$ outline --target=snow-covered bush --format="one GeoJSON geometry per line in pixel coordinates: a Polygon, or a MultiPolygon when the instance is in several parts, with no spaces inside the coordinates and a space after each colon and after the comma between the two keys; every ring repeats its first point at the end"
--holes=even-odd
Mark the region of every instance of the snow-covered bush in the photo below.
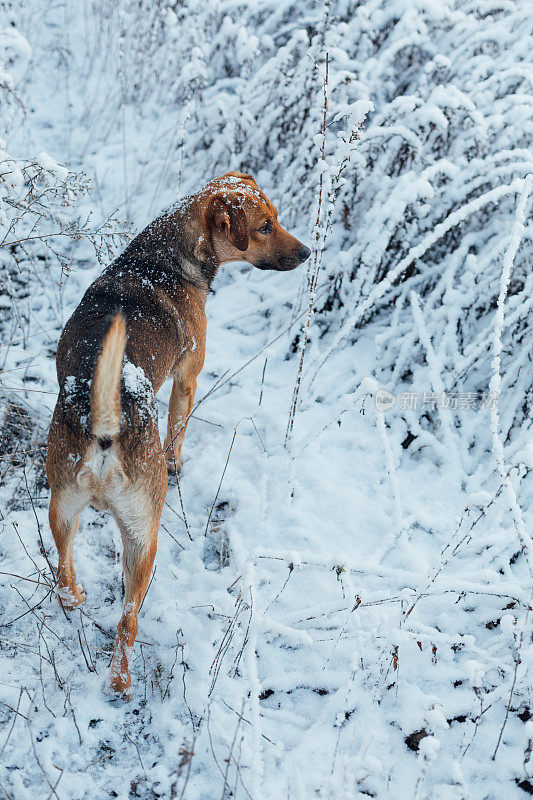
{"type": "MultiPolygon", "coordinates": [[[[342,178],[319,278],[320,287],[306,379],[319,390],[315,375],[325,359],[354,340],[355,328],[385,307],[397,323],[381,338],[383,372],[378,378],[392,389],[426,360],[425,346],[411,310],[412,292],[421,297],[446,390],[488,391],[492,315],[499,290],[501,265],[523,180],[533,169],[528,37],[523,34],[528,1],[509,3],[450,2],[414,4],[408,0],[332,1],[325,3],[271,2],[230,6],[223,13],[206,3],[129,2],[120,14],[122,47],[128,53],[127,82],[130,99],[156,90],[158,101],[183,108],[183,128],[170,145],[186,153],[187,170],[207,177],[234,165],[255,172],[283,200],[282,213],[288,224],[312,231],[319,174],[323,103],[324,61],[328,53],[329,75],[325,160],[334,169],[338,133],[346,127],[345,108],[368,97],[376,110],[367,117],[365,132],[342,178]]],[[[509,347],[527,331],[531,289],[527,266],[531,259],[531,237],[527,231],[514,263],[504,330],[503,390],[519,381],[515,401],[508,404],[502,421],[504,438],[528,416],[532,376],[524,351],[509,347]]],[[[165,164],[167,186],[173,181],[176,157],[165,164]]],[[[429,391],[429,373],[418,377],[429,391]]]]}
{"type": "MultiPolygon", "coordinates": [[[[0,186],[0,323],[3,352],[4,375],[0,379],[3,397],[0,406],[2,455],[7,464],[20,462],[20,451],[26,453],[32,464],[38,463],[40,481],[43,477],[43,442],[48,421],[45,417],[43,427],[28,422],[34,411],[25,394],[13,386],[11,371],[5,369],[11,343],[16,340],[24,349],[42,321],[35,318],[45,302],[47,313],[56,324],[62,323],[63,289],[76,243],[83,239],[89,243],[100,263],[108,262],[125,237],[125,232],[112,215],[95,226],[91,224],[91,215],[82,218],[77,207],[79,199],[90,191],[90,183],[83,173],[70,172],[44,151],[28,154],[20,152],[20,135],[13,151],[10,146],[10,138],[26,126],[28,113],[23,94],[24,77],[31,59],[31,48],[26,38],[13,26],[0,28],[0,186]]],[[[9,21],[16,21],[16,12],[12,7],[9,21]]]]}

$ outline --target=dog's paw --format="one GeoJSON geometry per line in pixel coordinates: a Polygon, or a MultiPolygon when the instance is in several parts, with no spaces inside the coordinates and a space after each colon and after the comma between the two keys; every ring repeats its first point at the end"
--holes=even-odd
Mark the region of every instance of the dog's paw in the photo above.
{"type": "Polygon", "coordinates": [[[167,457],[167,470],[169,475],[175,475],[181,471],[182,463],[181,459],[177,460],[172,457],[167,457]]]}
{"type": "Polygon", "coordinates": [[[109,703],[118,706],[131,702],[133,695],[133,689],[131,686],[121,691],[115,690],[108,684],[104,684],[103,689],[103,693],[107,698],[109,703]]]}
{"type": "Polygon", "coordinates": [[[173,460],[167,459],[167,469],[168,481],[170,486],[176,485],[178,480],[182,474],[182,464],[181,460],[177,462],[173,460]]]}
{"type": "Polygon", "coordinates": [[[61,587],[58,592],[58,600],[62,607],[68,610],[72,610],[83,604],[86,600],[86,594],[81,586],[77,584],[74,591],[67,587],[61,587]]]}
{"type": "Polygon", "coordinates": [[[107,692],[117,700],[130,700],[132,696],[132,684],[130,667],[130,663],[133,653],[133,647],[129,647],[119,633],[116,641],[115,648],[107,681],[107,692]]]}
{"type": "Polygon", "coordinates": [[[103,689],[104,694],[108,697],[110,701],[123,702],[128,702],[132,699],[133,693],[131,678],[125,676],[112,674],[104,684],[103,689]]]}

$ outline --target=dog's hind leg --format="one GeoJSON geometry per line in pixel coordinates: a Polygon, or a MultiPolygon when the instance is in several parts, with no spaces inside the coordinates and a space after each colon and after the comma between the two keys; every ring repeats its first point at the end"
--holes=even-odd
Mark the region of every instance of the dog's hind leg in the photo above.
{"type": "Polygon", "coordinates": [[[162,457],[152,466],[155,473],[152,477],[151,486],[146,488],[133,485],[122,491],[118,500],[110,503],[110,507],[120,527],[123,543],[123,564],[125,580],[125,600],[123,613],[118,625],[114,652],[111,664],[110,685],[113,692],[125,698],[131,697],[131,684],[130,661],[138,629],[138,613],[149,584],[157,547],[157,538],[160,519],[166,493],[167,481],[166,467],[162,457]]]}
{"type": "Polygon", "coordinates": [[[76,582],[76,574],[73,561],[73,549],[74,541],[79,525],[79,517],[88,500],[84,494],[74,489],[64,489],[57,491],[52,490],[49,512],[49,519],[51,531],[58,551],[58,567],[57,571],[58,589],[58,596],[61,603],[65,608],[72,609],[82,604],[86,598],[85,594],[76,582]]]}

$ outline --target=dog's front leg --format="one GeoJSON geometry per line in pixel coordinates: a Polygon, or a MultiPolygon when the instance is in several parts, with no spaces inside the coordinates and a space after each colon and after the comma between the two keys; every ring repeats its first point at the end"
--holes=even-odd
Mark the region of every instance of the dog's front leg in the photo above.
{"type": "Polygon", "coordinates": [[[167,436],[165,440],[164,449],[169,465],[177,471],[181,465],[181,451],[186,429],[193,406],[197,384],[196,377],[184,378],[180,375],[175,375],[169,405],[167,436]]]}

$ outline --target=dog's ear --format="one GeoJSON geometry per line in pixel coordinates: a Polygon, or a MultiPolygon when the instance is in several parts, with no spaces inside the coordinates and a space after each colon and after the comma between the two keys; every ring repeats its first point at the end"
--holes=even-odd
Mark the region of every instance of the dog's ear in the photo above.
{"type": "Polygon", "coordinates": [[[249,241],[249,228],[245,212],[237,197],[228,194],[226,195],[215,195],[210,200],[206,210],[206,222],[211,229],[215,228],[222,231],[233,246],[243,252],[248,249],[249,241]]]}

